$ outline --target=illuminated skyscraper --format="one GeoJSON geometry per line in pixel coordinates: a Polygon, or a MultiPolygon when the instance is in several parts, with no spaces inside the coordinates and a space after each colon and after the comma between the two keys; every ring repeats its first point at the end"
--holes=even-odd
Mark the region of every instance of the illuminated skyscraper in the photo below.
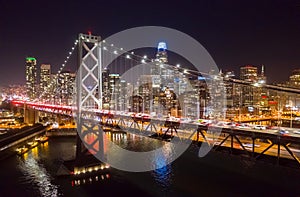
{"type": "Polygon", "coordinates": [[[58,84],[59,96],[58,94],[61,103],[66,104],[68,104],[72,101],[72,97],[75,91],[74,88],[75,84],[75,73],[72,73],[68,71],[64,71],[59,74],[57,79],[58,81],[57,85],[58,84]]]}
{"type": "Polygon", "coordinates": [[[118,74],[109,74],[109,84],[110,94],[111,96],[109,106],[110,104],[110,109],[114,110],[118,110],[117,107],[118,107],[118,103],[120,92],[120,75],[118,74]]]}
{"type": "MultiPolygon", "coordinates": [[[[247,108],[249,112],[253,112],[254,110],[254,106],[257,104],[258,100],[258,96],[257,87],[255,90],[255,87],[247,85],[246,85],[242,87],[242,91],[240,97],[241,97],[241,101],[240,105],[243,106],[247,108]]],[[[244,80],[245,81],[253,83],[257,83],[258,79],[258,72],[257,67],[251,65],[247,65],[240,68],[240,79],[244,80]]]]}
{"type": "Polygon", "coordinates": [[[102,72],[102,92],[103,98],[102,100],[103,104],[103,108],[108,109],[109,109],[109,103],[111,99],[110,97],[111,97],[110,91],[109,74],[109,69],[105,68],[104,68],[102,72]]]}
{"type": "Polygon", "coordinates": [[[43,95],[44,98],[46,98],[50,97],[50,90],[51,74],[51,68],[50,64],[42,64],[40,68],[40,94],[43,95]]]}
{"type": "MultiPolygon", "coordinates": [[[[163,64],[166,64],[168,62],[167,55],[167,46],[165,42],[159,42],[158,45],[156,56],[155,62],[155,66],[151,68],[151,73],[152,75],[156,75],[160,76],[162,74],[161,71],[163,67],[163,64]]],[[[158,83],[160,82],[155,82],[158,83]]]]}
{"type": "Polygon", "coordinates": [[[258,82],[261,84],[266,84],[267,79],[265,75],[265,68],[263,64],[261,68],[261,73],[258,77],[258,82]]]}
{"type": "Polygon", "coordinates": [[[167,46],[165,42],[159,42],[158,45],[156,57],[156,60],[160,62],[161,63],[166,64],[168,61],[167,51],[165,50],[167,50],[167,46]]]}
{"type": "Polygon", "coordinates": [[[165,42],[159,42],[157,48],[156,59],[155,57],[154,63],[151,68],[152,84],[152,97],[154,101],[153,104],[151,111],[155,112],[156,114],[160,110],[159,103],[160,92],[163,90],[165,85],[166,87],[166,81],[164,76],[162,76],[166,73],[164,72],[166,64],[168,62],[167,55],[167,46],[165,42]]]}
{"type": "Polygon", "coordinates": [[[290,86],[299,88],[300,86],[300,69],[296,69],[292,71],[292,73],[289,78],[289,84],[290,86]]]}
{"type": "Polygon", "coordinates": [[[152,93],[153,87],[152,82],[153,80],[152,75],[141,75],[138,80],[138,95],[140,95],[142,99],[143,103],[142,108],[142,112],[145,113],[150,113],[151,107],[152,109],[152,105],[153,91],[152,93]]]}
{"type": "Polygon", "coordinates": [[[32,99],[36,98],[37,94],[37,76],[36,59],[33,57],[27,57],[26,60],[26,86],[27,96],[31,99],[32,99]]]}
{"type": "Polygon", "coordinates": [[[174,77],[175,71],[174,73],[174,68],[167,64],[168,62],[167,48],[167,44],[164,42],[159,42],[158,44],[156,56],[155,62],[154,60],[155,65],[152,69],[152,70],[151,74],[154,75],[159,76],[157,77],[154,76],[154,86],[160,86],[161,90],[165,89],[167,87],[171,89],[169,90],[174,90],[174,77]]]}
{"type": "Polygon", "coordinates": [[[257,80],[258,75],[257,68],[257,67],[249,65],[245,66],[244,66],[240,68],[240,78],[243,80],[251,82],[256,82],[257,80]]]}

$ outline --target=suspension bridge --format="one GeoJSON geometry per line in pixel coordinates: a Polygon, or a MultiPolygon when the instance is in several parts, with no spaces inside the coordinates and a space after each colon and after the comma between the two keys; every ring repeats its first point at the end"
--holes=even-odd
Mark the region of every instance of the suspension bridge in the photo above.
{"type": "MultiPolygon", "coordinates": [[[[279,98],[297,100],[299,93],[298,89],[265,84],[258,84],[232,78],[224,78],[219,72],[205,73],[179,66],[168,65],[163,59],[152,59],[145,56],[139,56],[133,51],[127,51],[123,48],[107,42],[98,36],[80,34],[70,51],[66,59],[57,72],[62,73],[77,48],[78,68],[74,86],[75,94],[63,105],[50,99],[44,99],[44,92],[37,98],[30,100],[12,100],[13,105],[24,109],[25,120],[31,123],[36,123],[40,112],[72,117],[76,119],[78,131],[77,156],[83,155],[89,152],[93,154],[104,153],[106,149],[102,132],[106,127],[120,129],[147,137],[155,137],[161,140],[169,140],[175,137],[193,140],[199,143],[205,143],[217,150],[221,149],[227,150],[232,154],[240,154],[251,160],[257,160],[264,157],[271,158],[278,164],[282,161],[290,160],[293,166],[300,167],[300,137],[298,129],[281,127],[282,121],[280,115],[284,108],[284,104],[280,104],[279,98]],[[244,87],[251,87],[260,91],[264,90],[277,99],[277,105],[273,110],[277,114],[276,118],[268,118],[269,123],[273,122],[279,128],[264,128],[258,129],[253,126],[233,123],[226,116],[226,88],[227,84],[234,85],[241,92],[244,87]],[[141,65],[138,73],[132,70],[136,65],[141,65]],[[214,86],[213,91],[207,84],[214,86]],[[199,79],[205,77],[205,81],[199,79]]],[[[49,91],[56,84],[55,79],[48,85],[49,91]]],[[[161,55],[165,55],[166,49],[160,47],[161,55]]],[[[298,122],[291,117],[291,121],[298,122]]]]}

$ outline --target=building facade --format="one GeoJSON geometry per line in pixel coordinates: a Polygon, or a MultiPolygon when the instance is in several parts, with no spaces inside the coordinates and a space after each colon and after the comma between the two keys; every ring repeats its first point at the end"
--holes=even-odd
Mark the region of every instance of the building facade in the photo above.
{"type": "Polygon", "coordinates": [[[292,88],[293,87],[299,88],[300,86],[300,69],[296,69],[292,71],[292,73],[289,78],[289,84],[292,88]]]}
{"type": "MultiPolygon", "coordinates": [[[[258,102],[258,95],[257,95],[254,87],[253,86],[245,85],[243,87],[242,85],[241,98],[241,106],[247,108],[251,113],[254,109],[254,105],[258,102]]],[[[257,67],[251,65],[247,65],[240,68],[240,79],[247,82],[253,83],[253,84],[257,82],[258,78],[258,74],[257,67]]]]}
{"type": "Polygon", "coordinates": [[[36,66],[37,62],[35,58],[33,57],[27,57],[26,60],[26,89],[27,95],[29,98],[30,99],[35,99],[37,95],[37,68],[36,66]]]}
{"type": "Polygon", "coordinates": [[[51,78],[51,65],[49,64],[42,64],[40,68],[40,95],[42,95],[43,99],[49,99],[51,96],[50,88],[51,78]]]}
{"type": "Polygon", "coordinates": [[[73,96],[75,92],[75,73],[72,73],[68,71],[63,71],[57,75],[57,88],[58,92],[57,97],[58,95],[58,101],[62,104],[70,105],[73,100],[73,96]]]}

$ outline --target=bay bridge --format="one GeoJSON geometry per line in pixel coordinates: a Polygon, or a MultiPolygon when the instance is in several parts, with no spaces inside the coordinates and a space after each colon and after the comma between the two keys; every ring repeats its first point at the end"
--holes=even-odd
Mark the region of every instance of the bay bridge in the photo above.
{"type": "MultiPolygon", "coordinates": [[[[76,79],[74,97],[63,103],[44,98],[44,93],[30,100],[13,100],[12,105],[24,109],[25,121],[33,124],[38,122],[39,113],[56,114],[57,117],[71,117],[76,119],[78,133],[77,156],[80,157],[88,152],[94,155],[100,154],[105,155],[107,147],[103,141],[106,129],[113,131],[122,131],[167,141],[172,144],[172,139],[178,138],[182,140],[187,139],[200,144],[206,144],[216,150],[227,151],[231,154],[238,154],[251,161],[262,160],[272,161],[278,164],[289,165],[300,168],[300,134],[299,129],[286,126],[281,124],[286,120],[297,126],[297,120],[293,116],[285,118],[281,117],[285,104],[279,104],[281,98],[297,100],[300,90],[288,87],[254,83],[228,77],[222,77],[218,71],[207,73],[178,66],[167,65],[166,62],[156,61],[145,56],[138,56],[132,51],[128,52],[121,47],[117,48],[114,44],[109,43],[97,36],[80,34],[78,38],[58,72],[62,72],[65,68],[76,47],[78,47],[78,69],[76,79]],[[246,119],[234,119],[239,116],[228,118],[226,114],[226,88],[229,84],[237,84],[239,88],[246,87],[251,87],[272,92],[273,97],[278,99],[272,115],[270,111],[268,118],[256,117],[246,119]],[[125,73],[114,86],[107,90],[104,72],[108,72],[110,66],[114,67],[110,69],[122,69],[114,72],[125,73]],[[163,87],[165,98],[156,97],[163,87]],[[132,70],[137,64],[142,65],[138,71],[132,70]],[[262,119],[268,123],[270,127],[261,125],[262,119]],[[199,80],[199,76],[207,79],[203,82],[199,80]],[[246,125],[245,122],[253,122],[253,125],[246,125]],[[189,79],[197,77],[194,81],[189,80],[189,79]],[[255,127],[257,122],[261,127],[255,127]],[[130,79],[135,82],[125,81],[130,79]]],[[[55,81],[51,81],[49,88],[55,85],[55,81]]]]}

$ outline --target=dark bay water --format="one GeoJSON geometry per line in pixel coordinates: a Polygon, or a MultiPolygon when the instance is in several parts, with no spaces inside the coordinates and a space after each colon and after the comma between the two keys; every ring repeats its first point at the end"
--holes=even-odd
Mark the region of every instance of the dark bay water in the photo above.
{"type": "MultiPolygon", "coordinates": [[[[222,196],[300,196],[300,171],[286,171],[273,165],[261,166],[250,164],[229,156],[225,156],[220,153],[212,152],[203,158],[197,157],[199,148],[193,143],[184,154],[173,163],[155,171],[136,173],[117,170],[109,167],[108,173],[99,174],[97,181],[89,182],[87,178],[85,183],[76,186],[70,177],[59,177],[55,176],[57,172],[65,161],[73,159],[75,154],[75,149],[76,139],[72,137],[62,137],[58,138],[52,138],[46,143],[31,150],[22,157],[14,156],[0,162],[0,196],[99,196],[103,195],[114,196],[222,196]]],[[[152,142],[152,140],[135,138],[127,134],[126,140],[122,140],[122,136],[118,136],[119,143],[124,147],[129,146],[132,150],[134,141],[134,146],[142,146],[146,143],[148,148],[152,142]]],[[[157,146],[157,141],[153,146],[157,146]]]]}

